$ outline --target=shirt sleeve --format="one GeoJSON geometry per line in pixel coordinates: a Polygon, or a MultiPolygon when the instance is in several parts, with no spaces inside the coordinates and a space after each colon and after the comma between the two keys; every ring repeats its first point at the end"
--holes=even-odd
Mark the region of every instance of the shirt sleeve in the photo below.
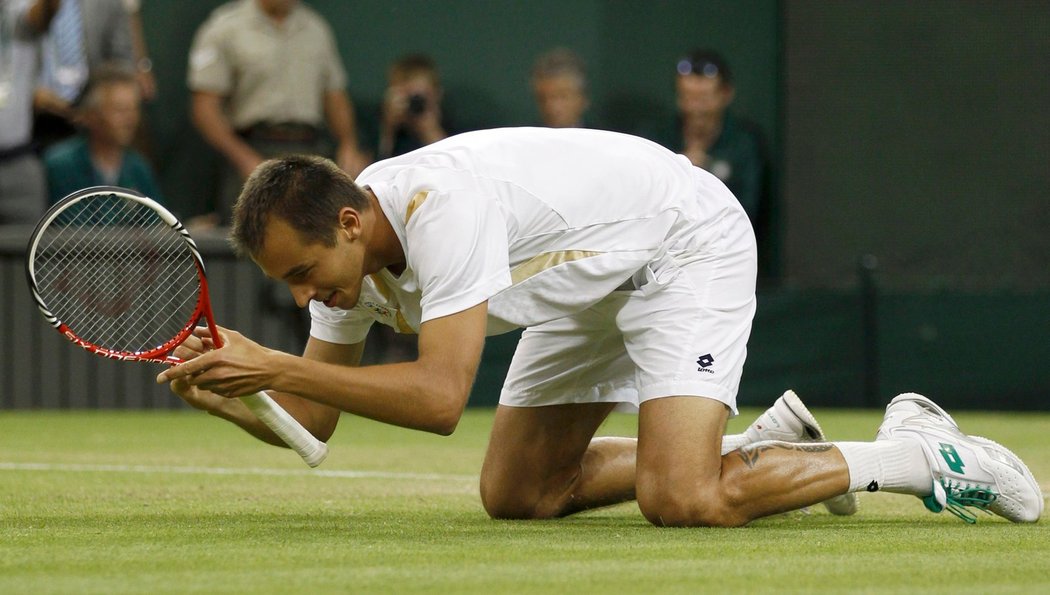
{"type": "Polygon", "coordinates": [[[472,190],[446,192],[431,191],[408,218],[406,225],[406,255],[409,268],[415,271],[421,294],[421,323],[468,309],[488,299],[511,284],[506,223],[495,200],[481,196],[472,190]]]}
{"type": "Polygon", "coordinates": [[[361,308],[346,310],[335,308],[330,308],[319,302],[311,301],[309,307],[311,318],[310,336],[330,343],[343,344],[351,344],[358,343],[364,340],[374,320],[372,316],[361,308]]]}
{"type": "Polygon", "coordinates": [[[188,86],[193,91],[204,91],[217,93],[223,95],[227,95],[232,91],[233,71],[232,66],[226,53],[223,40],[224,33],[212,19],[205,22],[197,32],[190,50],[187,77],[188,86]]]}

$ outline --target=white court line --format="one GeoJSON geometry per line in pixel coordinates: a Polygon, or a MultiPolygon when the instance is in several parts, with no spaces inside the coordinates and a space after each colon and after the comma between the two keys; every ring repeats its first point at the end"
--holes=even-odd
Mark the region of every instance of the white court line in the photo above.
{"type": "Polygon", "coordinates": [[[121,473],[162,474],[207,475],[297,476],[308,476],[351,479],[384,479],[438,481],[478,481],[478,476],[428,473],[407,473],[372,471],[336,470],[307,470],[254,468],[240,468],[132,465],[100,464],[25,463],[24,463],[0,462],[0,471],[43,471],[121,473]]]}
{"type": "MultiPolygon", "coordinates": [[[[83,464],[26,463],[0,462],[0,471],[38,471],[160,474],[205,475],[224,475],[233,476],[240,475],[263,476],[309,476],[350,479],[385,479],[431,481],[466,481],[477,482],[479,477],[474,475],[439,474],[431,473],[408,473],[342,470],[307,470],[285,469],[168,466],[83,464]]],[[[1050,501],[1050,486],[1041,485],[1041,490],[1045,494],[1044,501],[1050,501]]]]}

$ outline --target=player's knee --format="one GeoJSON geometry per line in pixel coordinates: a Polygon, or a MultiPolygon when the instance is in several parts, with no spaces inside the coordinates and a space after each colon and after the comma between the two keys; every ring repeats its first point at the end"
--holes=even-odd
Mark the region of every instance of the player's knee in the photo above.
{"type": "Polygon", "coordinates": [[[489,516],[494,519],[513,519],[522,518],[523,508],[515,503],[513,498],[507,492],[491,481],[487,481],[483,475],[480,485],[480,497],[484,509],[489,516]]]}
{"type": "Polygon", "coordinates": [[[706,526],[711,527],[736,527],[744,524],[749,520],[739,514],[718,489],[710,489],[689,482],[676,484],[667,483],[645,486],[638,484],[637,497],[639,508],[648,521],[657,526],[680,527],[706,526]]]}
{"type": "Polygon", "coordinates": [[[491,519],[514,520],[527,520],[534,519],[534,508],[527,503],[516,499],[506,498],[487,498],[483,496],[482,499],[483,507],[491,519]]]}
{"type": "Polygon", "coordinates": [[[559,516],[561,509],[553,498],[547,497],[546,493],[540,486],[532,485],[522,482],[514,484],[511,482],[488,479],[483,476],[480,486],[480,493],[483,506],[487,514],[494,519],[520,520],[547,519],[559,516]]]}
{"type": "Polygon", "coordinates": [[[507,481],[501,481],[483,470],[480,483],[480,496],[483,507],[491,519],[525,519],[530,518],[530,508],[529,504],[522,494],[508,488],[507,481]]]}
{"type": "Polygon", "coordinates": [[[495,489],[486,489],[483,486],[481,494],[482,504],[487,514],[494,519],[517,520],[528,520],[550,518],[556,516],[553,511],[544,507],[538,498],[530,498],[527,494],[513,493],[509,490],[495,489]]]}

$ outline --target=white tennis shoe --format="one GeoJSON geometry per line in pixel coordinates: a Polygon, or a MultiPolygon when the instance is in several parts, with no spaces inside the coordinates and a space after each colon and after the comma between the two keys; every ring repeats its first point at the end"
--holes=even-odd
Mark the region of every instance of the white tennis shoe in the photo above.
{"type": "MultiPolygon", "coordinates": [[[[828,442],[818,422],[794,391],[788,389],[773,405],[744,431],[751,442],[773,440],[796,443],[828,442]]],[[[858,509],[857,496],[853,493],[847,493],[830,499],[822,503],[831,514],[844,516],[854,514],[858,509]]]]}
{"type": "Polygon", "coordinates": [[[1035,522],[1040,518],[1044,504],[1043,495],[1033,475],[1019,457],[1006,448],[986,438],[964,435],[952,417],[928,398],[914,393],[905,393],[894,398],[887,407],[884,419],[875,440],[895,439],[916,441],[920,444],[930,466],[933,478],[933,493],[922,499],[928,509],[936,513],[946,510],[968,523],[975,523],[977,518],[970,508],[996,514],[1014,522],[1035,522]]]}

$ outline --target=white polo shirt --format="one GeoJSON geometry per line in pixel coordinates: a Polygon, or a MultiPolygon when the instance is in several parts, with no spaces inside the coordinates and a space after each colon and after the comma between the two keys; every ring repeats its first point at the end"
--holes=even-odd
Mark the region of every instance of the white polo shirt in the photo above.
{"type": "Polygon", "coordinates": [[[719,180],[659,145],[640,138],[607,131],[576,129],[508,128],[464,133],[368,167],[355,181],[372,189],[404,248],[407,264],[400,277],[385,270],[365,278],[357,307],[350,310],[333,309],[311,301],[312,336],[332,343],[355,343],[363,340],[374,319],[403,332],[418,332],[422,322],[459,312],[488,300],[488,335],[540,324],[586,309],[619,288],[635,287],[660,275],[662,259],[684,264],[703,257],[703,245],[721,232],[718,223],[727,211],[741,209],[719,180]]]}

